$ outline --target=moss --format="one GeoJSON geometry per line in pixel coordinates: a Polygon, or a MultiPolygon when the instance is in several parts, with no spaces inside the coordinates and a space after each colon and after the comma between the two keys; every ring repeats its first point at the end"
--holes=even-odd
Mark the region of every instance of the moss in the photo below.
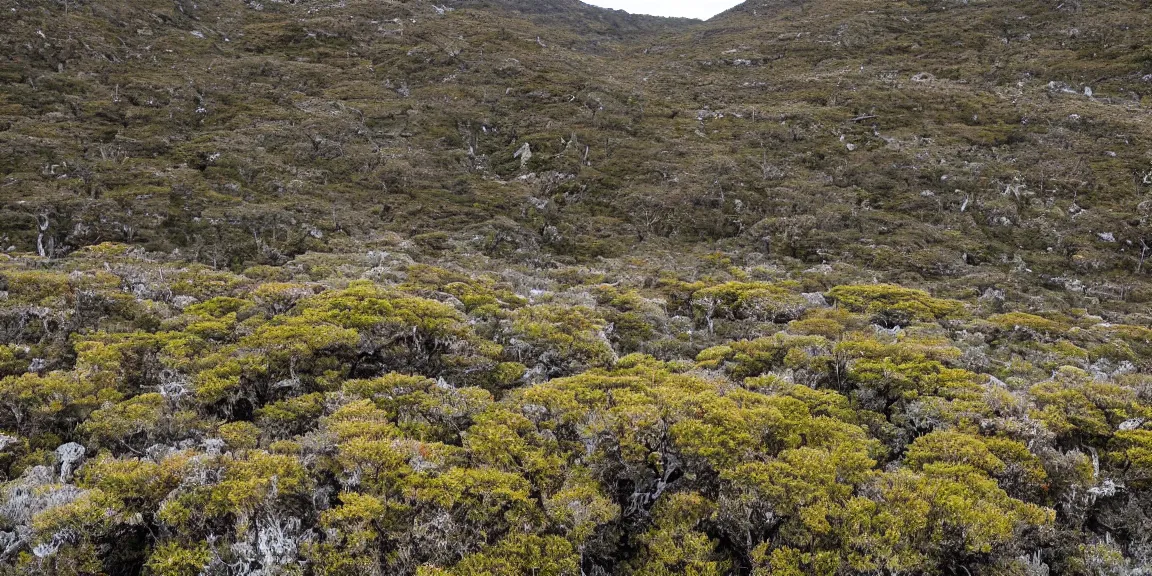
{"type": "Polygon", "coordinates": [[[1001,329],[1007,331],[1019,331],[1029,334],[1035,334],[1047,337],[1055,337],[1065,332],[1070,328],[1069,324],[1031,314],[1019,312],[1013,312],[990,317],[989,321],[1001,329]]]}

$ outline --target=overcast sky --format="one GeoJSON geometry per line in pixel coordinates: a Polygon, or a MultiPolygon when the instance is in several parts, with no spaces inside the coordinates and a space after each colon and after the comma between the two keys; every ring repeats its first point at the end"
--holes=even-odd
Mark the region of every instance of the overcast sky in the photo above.
{"type": "Polygon", "coordinates": [[[741,3],[744,0],[583,0],[587,3],[598,6],[623,10],[631,13],[706,19],[741,3]]]}

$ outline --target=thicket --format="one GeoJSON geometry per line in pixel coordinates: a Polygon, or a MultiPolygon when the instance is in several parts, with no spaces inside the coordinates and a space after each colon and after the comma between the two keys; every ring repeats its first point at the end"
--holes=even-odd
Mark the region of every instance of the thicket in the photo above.
{"type": "Polygon", "coordinates": [[[666,267],[660,283],[628,276],[635,268],[563,269],[541,277],[497,268],[473,277],[408,257],[312,255],[275,270],[260,266],[239,274],[165,260],[127,246],[107,244],[50,262],[31,255],[4,259],[0,391],[0,535],[4,544],[2,573],[219,574],[829,574],[1034,574],[1043,566],[1062,574],[1135,574],[1152,559],[1148,510],[1152,505],[1152,384],[1148,377],[1152,331],[1070,310],[995,311],[986,301],[946,299],[895,285],[845,284],[811,294],[802,280],[740,281],[753,271],[736,265],[691,280],[666,267]]]}

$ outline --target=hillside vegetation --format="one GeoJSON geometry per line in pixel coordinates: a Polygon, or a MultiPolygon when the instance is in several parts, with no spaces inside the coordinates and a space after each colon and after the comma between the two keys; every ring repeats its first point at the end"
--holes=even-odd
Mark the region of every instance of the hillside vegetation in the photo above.
{"type": "Polygon", "coordinates": [[[626,15],[567,0],[294,0],[0,0],[0,575],[246,576],[493,575],[1150,576],[1152,554],[1152,5],[1145,1],[752,0],[706,22],[626,15]]]}

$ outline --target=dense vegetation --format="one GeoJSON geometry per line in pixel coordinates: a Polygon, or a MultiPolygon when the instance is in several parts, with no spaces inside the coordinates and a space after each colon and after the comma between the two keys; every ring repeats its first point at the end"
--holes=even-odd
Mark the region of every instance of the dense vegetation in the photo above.
{"type": "Polygon", "coordinates": [[[1152,240],[1152,8],[1144,1],[771,0],[749,2],[706,23],[636,17],[567,1],[223,0],[0,0],[0,574],[192,576],[721,575],[1147,576],[1152,573],[1152,240]]]}

